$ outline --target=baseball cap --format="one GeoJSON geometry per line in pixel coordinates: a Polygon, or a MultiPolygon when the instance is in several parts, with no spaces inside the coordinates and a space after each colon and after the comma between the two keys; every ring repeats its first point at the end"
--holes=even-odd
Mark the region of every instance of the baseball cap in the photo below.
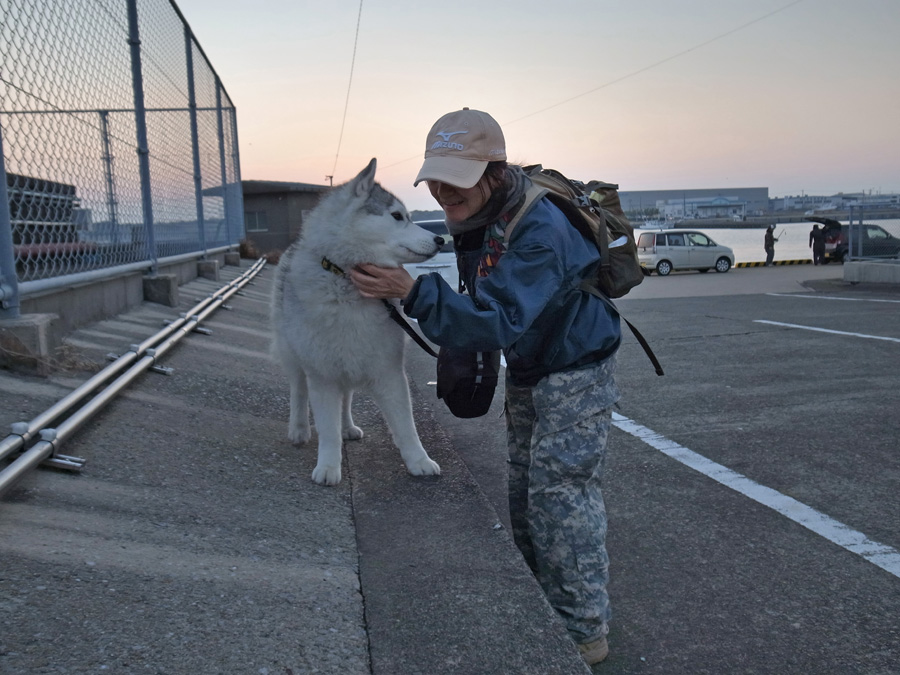
{"type": "Polygon", "coordinates": [[[471,188],[478,182],[490,161],[506,161],[505,140],[499,124],[486,112],[465,108],[442,116],[431,128],[426,141],[425,161],[413,185],[425,180],[435,180],[461,188],[471,188]]]}

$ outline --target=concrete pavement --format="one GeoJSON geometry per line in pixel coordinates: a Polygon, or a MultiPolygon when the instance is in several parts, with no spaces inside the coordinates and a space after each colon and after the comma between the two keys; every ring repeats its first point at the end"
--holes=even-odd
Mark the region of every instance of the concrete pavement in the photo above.
{"type": "MultiPolygon", "coordinates": [[[[435,420],[430,399],[413,383],[417,422],[425,444],[444,470],[438,479],[416,479],[407,474],[377,410],[365,396],[358,397],[356,419],[368,434],[361,442],[346,444],[345,481],[335,489],[316,486],[309,477],[315,462],[315,446],[297,448],[285,439],[289,397],[286,382],[268,356],[268,299],[273,268],[268,267],[241,294],[203,323],[213,334],[191,333],[162,360],[172,375],[145,373],[58,451],[88,460],[80,476],[46,468],[30,473],[0,501],[0,670],[4,675],[65,672],[190,673],[587,673],[575,648],[541,594],[486,497],[435,420]]],[[[73,369],[45,379],[0,370],[0,429],[32,419],[91,375],[84,368],[147,338],[237,274],[238,268],[224,267],[220,283],[199,278],[181,287],[179,311],[148,303],[118,317],[81,328],[68,336],[65,360],[73,369]]]]}
{"type": "MultiPolygon", "coordinates": [[[[61,450],[89,460],[81,476],[43,469],[28,476],[0,504],[0,673],[254,673],[583,673],[587,671],[515,550],[506,528],[504,442],[499,391],[490,414],[475,421],[450,417],[433,395],[434,359],[409,345],[408,369],[420,435],[443,470],[441,478],[410,478],[369,398],[358,397],[355,416],[367,437],[347,445],[343,484],[325,489],[310,483],[315,451],[286,442],[287,386],[266,355],[269,268],[244,293],[206,322],[213,335],[190,334],[165,360],[173,375],[146,374],[61,450]]],[[[658,379],[634,339],[626,334],[620,356],[620,383],[625,393],[617,413],[815,508],[887,546],[900,547],[895,489],[897,422],[878,410],[897,406],[896,353],[887,340],[851,340],[837,331],[897,335],[896,286],[843,284],[840,265],[737,269],[725,274],[680,273],[647,279],[619,305],[650,340],[668,374],[658,379]],[[758,318],[828,328],[835,335],[754,323],[758,318]]],[[[618,427],[612,433],[606,497],[611,526],[613,624],[610,657],[594,673],[894,673],[900,657],[896,608],[900,580],[861,558],[669,459],[618,427]]],[[[137,310],[71,334],[69,363],[95,362],[152,334],[177,311],[146,303],[137,310]]],[[[0,371],[0,428],[31,418],[88,376],[82,369],[43,379],[0,371]]],[[[200,278],[180,288],[183,309],[213,291],[218,285],[200,278]]]]}
{"type": "MultiPolygon", "coordinates": [[[[900,285],[843,282],[841,265],[738,269],[725,274],[676,273],[665,278],[651,277],[618,303],[624,314],[645,334],[667,373],[659,378],[637,342],[626,330],[619,356],[618,382],[624,394],[614,414],[604,491],[610,527],[612,621],[609,658],[593,672],[612,675],[861,673],[895,675],[900,661],[900,618],[894,610],[900,598],[900,505],[895,496],[900,460],[896,452],[900,421],[892,411],[900,408],[897,386],[900,285]],[[728,472],[773,500],[766,506],[715,480],[728,472]],[[809,529],[815,523],[867,544],[855,553],[809,529]],[[695,454],[706,474],[665,454],[660,449],[695,454]],[[794,521],[773,509],[779,500],[791,501],[803,518],[794,521]],[[885,550],[893,574],[863,556],[885,550]]],[[[496,408],[479,420],[457,420],[437,406],[434,415],[502,518],[505,507],[504,439],[496,408]]],[[[433,363],[413,350],[410,354],[411,378],[421,384],[433,378],[433,363]]]]}

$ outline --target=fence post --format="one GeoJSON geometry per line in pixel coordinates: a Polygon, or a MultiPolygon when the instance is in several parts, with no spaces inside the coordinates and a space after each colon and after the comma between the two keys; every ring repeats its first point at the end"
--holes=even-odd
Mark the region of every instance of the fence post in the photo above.
{"type": "Polygon", "coordinates": [[[2,124],[0,124],[0,319],[19,319],[19,304],[18,283],[15,266],[15,260],[9,204],[9,200],[2,133],[2,124]]]}
{"type": "MultiPolygon", "coordinates": [[[[863,257],[863,243],[864,229],[863,225],[865,210],[865,205],[861,204],[858,208],[858,226],[856,235],[858,259],[863,257]]],[[[864,194],[863,199],[866,198],[864,194]]]]}
{"type": "Polygon", "coordinates": [[[236,219],[238,242],[245,236],[243,201],[242,183],[240,165],[238,134],[236,115],[236,109],[232,106],[229,110],[229,114],[232,130],[232,140],[233,146],[232,151],[234,175],[234,188],[233,190],[236,219]]]}
{"type": "Polygon", "coordinates": [[[185,22],[184,27],[189,105],[192,150],[196,209],[198,226],[199,245],[203,252],[203,259],[206,259],[207,246],[206,244],[204,216],[203,211],[202,184],[197,117],[197,107],[195,89],[193,59],[192,38],[189,26],[185,22]]]}
{"type": "Polygon", "coordinates": [[[137,8],[137,0],[127,0],[130,51],[131,57],[133,91],[135,107],[135,121],[141,186],[142,208],[146,237],[146,254],[151,266],[151,274],[155,276],[158,270],[153,214],[148,142],[147,138],[146,115],[142,75],[141,56],[137,8]]]}
{"type": "Polygon", "coordinates": [[[225,214],[227,243],[231,244],[235,243],[232,231],[233,220],[234,216],[229,191],[227,180],[227,173],[225,149],[225,140],[223,123],[221,90],[222,90],[221,82],[217,74],[215,78],[216,94],[217,130],[221,175],[221,181],[223,200],[223,205],[225,214]]]}
{"type": "Polygon", "coordinates": [[[108,215],[115,244],[120,242],[117,212],[117,201],[116,197],[112,154],[109,139],[109,133],[108,120],[109,112],[104,110],[99,112],[101,121],[101,127],[103,154],[102,158],[104,165],[107,197],[108,215]]]}

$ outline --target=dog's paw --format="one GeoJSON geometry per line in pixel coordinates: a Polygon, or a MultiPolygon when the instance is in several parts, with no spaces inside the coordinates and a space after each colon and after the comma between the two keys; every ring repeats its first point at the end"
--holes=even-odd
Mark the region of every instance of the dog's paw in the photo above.
{"type": "Polygon", "coordinates": [[[341,480],[341,470],[340,466],[325,466],[317,464],[312,473],[312,480],[319,485],[333,486],[339,484],[341,480]]]}
{"type": "Polygon", "coordinates": [[[293,428],[289,428],[288,433],[288,437],[291,442],[302,445],[308,442],[311,437],[311,430],[309,425],[293,428]]]}
{"type": "Polygon", "coordinates": [[[353,426],[345,427],[342,431],[342,438],[345,440],[359,440],[363,438],[364,434],[363,430],[359,427],[354,425],[353,426]]]}
{"type": "Polygon", "coordinates": [[[407,468],[410,474],[417,476],[440,475],[441,471],[439,465],[428,457],[425,456],[415,461],[407,464],[407,468]]]}

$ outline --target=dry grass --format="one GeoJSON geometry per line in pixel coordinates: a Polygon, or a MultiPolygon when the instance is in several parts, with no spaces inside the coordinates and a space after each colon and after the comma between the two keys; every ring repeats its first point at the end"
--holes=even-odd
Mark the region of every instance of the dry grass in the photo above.
{"type": "Polygon", "coordinates": [[[45,356],[32,353],[20,343],[14,344],[9,340],[0,343],[0,366],[10,370],[45,376],[57,373],[65,373],[82,372],[95,373],[102,369],[103,365],[83,355],[78,349],[64,344],[57,348],[52,356],[45,356]]]}
{"type": "Polygon", "coordinates": [[[277,265],[283,252],[282,250],[274,249],[263,254],[259,251],[254,242],[248,239],[242,239],[239,248],[240,255],[242,259],[248,259],[257,260],[261,257],[265,258],[267,263],[273,265],[277,265]]]}
{"type": "Polygon", "coordinates": [[[240,241],[239,246],[239,251],[241,259],[257,259],[260,257],[259,252],[254,243],[250,240],[245,238],[240,241]]]}

